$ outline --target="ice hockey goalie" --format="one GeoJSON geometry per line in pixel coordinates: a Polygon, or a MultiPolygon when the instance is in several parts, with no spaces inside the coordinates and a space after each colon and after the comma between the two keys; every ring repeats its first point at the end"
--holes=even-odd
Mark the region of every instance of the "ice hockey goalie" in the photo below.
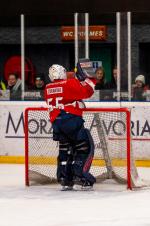
{"type": "Polygon", "coordinates": [[[64,67],[56,64],[52,65],[49,69],[49,75],[51,82],[46,86],[45,93],[45,99],[48,105],[50,121],[51,121],[53,129],[53,138],[55,141],[59,141],[59,154],[57,160],[57,179],[60,184],[66,189],[72,189],[75,184],[81,185],[81,187],[91,187],[95,183],[95,179],[93,175],[89,173],[89,170],[93,159],[94,153],[94,146],[92,138],[89,131],[84,127],[84,121],[82,117],[82,112],[85,107],[84,102],[81,100],[91,97],[94,91],[95,83],[95,79],[88,75],[82,68],[82,64],[78,63],[77,66],[77,72],[75,78],[67,79],[66,71],[64,67]]]}

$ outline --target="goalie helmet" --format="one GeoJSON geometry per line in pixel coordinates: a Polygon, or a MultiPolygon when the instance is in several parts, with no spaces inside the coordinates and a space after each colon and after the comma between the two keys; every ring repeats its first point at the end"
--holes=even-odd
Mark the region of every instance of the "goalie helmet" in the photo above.
{"type": "Polygon", "coordinates": [[[49,69],[49,77],[52,82],[55,80],[62,79],[64,80],[67,79],[66,70],[63,66],[57,64],[53,64],[49,69]]]}

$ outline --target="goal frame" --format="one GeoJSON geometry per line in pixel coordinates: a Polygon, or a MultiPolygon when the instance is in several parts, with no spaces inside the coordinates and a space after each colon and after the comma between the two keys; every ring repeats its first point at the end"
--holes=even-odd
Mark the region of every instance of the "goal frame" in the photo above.
{"type": "MultiPolygon", "coordinates": [[[[126,155],[127,159],[127,189],[128,189],[132,190],[131,175],[131,119],[130,110],[127,108],[85,108],[84,107],[83,112],[119,112],[117,113],[121,112],[126,114],[126,138],[127,136],[126,143],[127,151],[126,155]]],[[[29,111],[48,111],[48,108],[44,107],[29,107],[25,109],[24,115],[24,119],[25,137],[25,185],[28,186],[29,186],[29,154],[28,156],[29,150],[29,146],[28,138],[29,140],[28,131],[28,115],[29,111]]]]}

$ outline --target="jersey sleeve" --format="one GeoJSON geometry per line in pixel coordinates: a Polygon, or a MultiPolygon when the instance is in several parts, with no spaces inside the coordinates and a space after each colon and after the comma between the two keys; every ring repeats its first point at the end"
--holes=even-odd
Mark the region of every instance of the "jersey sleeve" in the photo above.
{"type": "Polygon", "coordinates": [[[81,82],[80,81],[76,79],[72,79],[68,80],[67,85],[68,92],[68,96],[72,99],[77,100],[85,99],[91,97],[93,94],[94,92],[95,82],[96,84],[95,80],[93,80],[86,78],[88,79],[84,79],[86,80],[81,82]]]}

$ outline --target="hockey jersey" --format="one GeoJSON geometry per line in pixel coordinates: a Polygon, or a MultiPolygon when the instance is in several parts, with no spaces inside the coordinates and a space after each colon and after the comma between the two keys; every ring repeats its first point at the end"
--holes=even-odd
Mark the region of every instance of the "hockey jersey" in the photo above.
{"type": "Polygon", "coordinates": [[[81,82],[75,78],[70,78],[72,79],[64,80],[57,80],[52,83],[48,84],[45,89],[45,99],[47,103],[50,115],[50,121],[53,122],[57,117],[60,113],[61,109],[69,113],[81,116],[82,114],[83,109],[85,106],[82,100],[91,97],[94,92],[95,83],[96,83],[95,79],[88,79],[88,78],[81,82]]]}

